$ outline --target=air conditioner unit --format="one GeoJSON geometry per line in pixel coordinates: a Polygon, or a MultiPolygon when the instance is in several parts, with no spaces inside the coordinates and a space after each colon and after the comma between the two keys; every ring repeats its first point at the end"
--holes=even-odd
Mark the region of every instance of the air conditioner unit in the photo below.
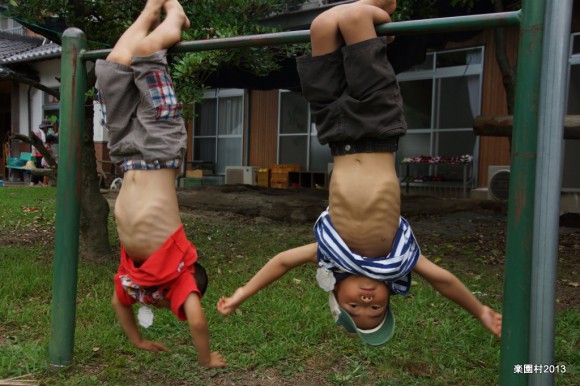
{"type": "Polygon", "coordinates": [[[225,184],[238,184],[257,185],[257,172],[260,167],[252,166],[227,166],[225,169],[225,184]]]}
{"type": "Polygon", "coordinates": [[[488,195],[490,199],[502,201],[507,201],[509,197],[510,165],[490,165],[488,168],[488,195]]]}

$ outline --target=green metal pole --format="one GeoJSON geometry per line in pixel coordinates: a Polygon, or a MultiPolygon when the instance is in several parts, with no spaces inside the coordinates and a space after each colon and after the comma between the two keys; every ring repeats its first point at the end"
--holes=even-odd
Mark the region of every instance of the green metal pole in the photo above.
{"type": "Polygon", "coordinates": [[[69,28],[64,32],[62,42],[60,131],[59,136],[59,161],[57,191],[56,216],[55,252],[53,266],[53,285],[51,323],[51,336],[49,344],[49,358],[51,366],[66,366],[72,362],[74,343],[76,308],[76,296],[80,213],[81,143],[84,121],[84,96],[86,88],[86,74],[81,55],[82,50],[86,49],[86,37],[80,29],[69,28]]]}
{"type": "MultiPolygon", "coordinates": [[[[521,11],[453,17],[397,22],[378,25],[376,29],[379,35],[391,35],[418,33],[428,33],[449,31],[468,30],[496,27],[519,26],[521,11]]],[[[222,49],[228,49],[299,43],[309,42],[310,36],[309,30],[300,30],[265,34],[182,42],[173,47],[169,52],[176,53],[222,49]]],[[[83,54],[83,60],[93,60],[106,57],[111,50],[94,50],[83,54]]]]}
{"type": "Polygon", "coordinates": [[[536,168],[541,69],[543,40],[545,0],[524,0],[522,6],[522,17],[520,26],[513,134],[512,133],[511,166],[509,192],[508,225],[504,281],[503,316],[500,369],[500,384],[506,386],[527,385],[528,377],[524,375],[522,366],[529,363],[530,300],[531,294],[531,270],[533,239],[534,199],[536,168]]]}

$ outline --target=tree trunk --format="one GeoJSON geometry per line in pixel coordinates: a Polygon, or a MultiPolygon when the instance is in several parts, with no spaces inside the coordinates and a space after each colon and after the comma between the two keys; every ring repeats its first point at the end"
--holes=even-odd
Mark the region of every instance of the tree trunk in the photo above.
{"type": "MultiPolygon", "coordinates": [[[[502,28],[496,28],[494,31],[494,35],[496,46],[495,52],[496,60],[502,74],[503,83],[506,94],[507,114],[513,116],[515,101],[516,77],[514,68],[516,68],[509,63],[505,40],[505,30],[502,28]]],[[[497,0],[495,3],[495,12],[504,12],[503,0],[497,0]]],[[[510,150],[511,152],[511,136],[508,136],[509,142],[510,150]]]]}
{"type": "Polygon", "coordinates": [[[93,138],[94,134],[93,123],[93,112],[92,103],[89,103],[86,109],[85,132],[82,141],[81,184],[81,212],[80,235],[81,254],[85,257],[91,259],[109,259],[112,255],[112,250],[109,242],[108,233],[108,226],[109,206],[107,201],[100,192],[99,182],[97,171],[95,149],[93,138]]]}

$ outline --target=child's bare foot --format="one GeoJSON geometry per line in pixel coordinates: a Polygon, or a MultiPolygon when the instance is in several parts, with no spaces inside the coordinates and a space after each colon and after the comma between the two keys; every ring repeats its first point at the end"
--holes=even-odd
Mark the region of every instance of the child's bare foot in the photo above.
{"type": "Polygon", "coordinates": [[[164,4],[168,0],[148,0],[142,12],[142,13],[146,13],[146,12],[150,13],[150,14],[153,19],[151,22],[151,30],[157,27],[161,22],[161,10],[164,4]]]}
{"type": "Polygon", "coordinates": [[[173,12],[177,14],[183,18],[182,30],[186,30],[190,28],[190,22],[181,5],[178,0],[164,0],[163,8],[167,15],[173,12]]]}
{"type": "Polygon", "coordinates": [[[161,9],[163,8],[164,4],[167,0],[147,0],[147,4],[146,2],[144,9],[143,7],[143,12],[147,11],[150,12],[155,13],[160,15],[161,9]]]}

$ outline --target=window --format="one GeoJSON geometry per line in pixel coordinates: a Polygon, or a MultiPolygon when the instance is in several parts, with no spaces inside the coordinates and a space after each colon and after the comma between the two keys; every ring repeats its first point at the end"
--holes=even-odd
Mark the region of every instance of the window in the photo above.
{"type": "Polygon", "coordinates": [[[226,166],[238,166],[242,165],[244,98],[243,90],[235,89],[225,89],[207,92],[202,103],[195,106],[193,145],[193,160],[213,163],[213,172],[220,175],[224,175],[226,166]]]}
{"type": "MultiPolygon", "coordinates": [[[[416,66],[398,76],[404,103],[404,111],[408,126],[407,134],[401,138],[395,160],[400,163],[404,158],[423,155],[432,156],[455,156],[469,154],[477,160],[478,139],[473,132],[473,118],[480,113],[483,63],[483,47],[429,53],[424,63],[416,66]]],[[[426,164],[416,168],[416,173],[424,175],[437,173],[426,164]]]]}
{"type": "Polygon", "coordinates": [[[24,35],[24,28],[19,24],[13,20],[5,16],[0,14],[0,31],[8,32],[11,33],[19,35],[24,35]]]}
{"type": "MultiPolygon", "coordinates": [[[[569,65],[568,102],[566,114],[571,115],[580,115],[580,33],[576,33],[571,36],[571,43],[569,65]]],[[[576,165],[580,165],[580,140],[564,139],[564,146],[563,172],[562,185],[562,191],[580,192],[580,168],[576,165]]]]}
{"type": "Polygon", "coordinates": [[[281,164],[297,164],[301,165],[303,171],[320,172],[327,172],[328,164],[332,162],[332,157],[329,149],[327,145],[322,145],[318,142],[316,128],[311,118],[308,102],[298,93],[287,91],[281,91],[279,99],[279,122],[278,145],[278,162],[281,164]]]}

